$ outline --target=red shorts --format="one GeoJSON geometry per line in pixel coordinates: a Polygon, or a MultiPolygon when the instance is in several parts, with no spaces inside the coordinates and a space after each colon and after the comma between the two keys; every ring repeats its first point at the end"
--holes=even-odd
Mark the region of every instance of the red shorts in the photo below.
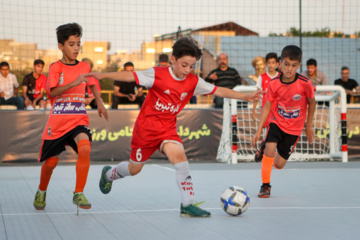
{"type": "Polygon", "coordinates": [[[153,140],[149,141],[146,142],[151,143],[152,147],[146,147],[149,144],[143,144],[144,142],[143,138],[140,142],[145,146],[145,147],[135,147],[133,146],[138,144],[136,144],[137,140],[137,137],[133,137],[132,142],[132,148],[130,156],[130,158],[134,163],[138,162],[138,163],[147,161],[157,149],[162,153],[164,154],[162,151],[163,144],[167,143],[168,142],[172,142],[180,144],[182,144],[182,142],[179,136],[177,135],[169,135],[164,137],[153,140]]]}

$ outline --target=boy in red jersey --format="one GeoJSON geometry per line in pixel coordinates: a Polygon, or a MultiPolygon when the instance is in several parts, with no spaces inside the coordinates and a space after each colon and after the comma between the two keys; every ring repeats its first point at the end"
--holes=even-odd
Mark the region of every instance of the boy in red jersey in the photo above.
{"type": "Polygon", "coordinates": [[[83,194],[83,190],[85,186],[90,165],[91,134],[89,127],[89,118],[85,109],[85,92],[86,82],[95,96],[98,106],[98,111],[100,118],[102,115],[108,120],[108,115],[95,85],[95,79],[90,77],[86,78],[83,74],[91,72],[89,63],[80,62],[76,60],[80,50],[80,39],[82,35],[82,27],[76,23],[70,23],[57,27],[58,48],[64,53],[62,59],[52,64],[49,69],[49,74],[46,86],[52,105],[52,109],[42,136],[43,141],[38,161],[44,162],[41,169],[40,184],[36,193],[34,203],[34,207],[38,210],[43,210],[46,205],[46,192],[52,173],[58,162],[59,154],[65,150],[65,145],[69,145],[78,153],[78,157],[76,167],[76,184],[72,202],[80,208],[89,209],[91,205],[83,194]]]}
{"type": "MultiPolygon", "coordinates": [[[[277,65],[278,67],[277,58],[277,54],[273,52],[267,54],[265,58],[266,60],[267,72],[260,75],[257,82],[256,87],[261,90],[266,92],[271,79],[272,79],[278,76],[280,74],[276,71],[277,65]]],[[[262,161],[263,154],[265,147],[265,143],[266,142],[262,141],[260,147],[260,149],[256,152],[255,157],[254,156],[256,162],[258,162],[262,161]]],[[[256,120],[256,108],[257,104],[256,101],[253,105],[253,120],[256,120]]],[[[264,108],[266,101],[266,93],[263,94],[262,103],[262,109],[264,108]]],[[[268,117],[264,125],[265,131],[268,126],[269,122],[268,124],[269,117],[268,117]]]]}
{"type": "Polygon", "coordinates": [[[169,161],[174,165],[177,185],[180,191],[182,202],[180,208],[180,215],[186,217],[209,217],[211,213],[198,207],[194,200],[194,190],[188,162],[181,140],[177,132],[176,125],[176,116],[185,106],[193,95],[202,94],[214,94],[220,97],[235,98],[250,101],[257,101],[261,96],[261,91],[248,95],[244,93],[240,93],[227,88],[217,87],[206,82],[194,74],[191,73],[197,60],[201,58],[202,54],[200,49],[188,38],[181,38],[174,43],[171,59],[172,67],[156,67],[143,71],[129,72],[125,71],[110,73],[95,73],[85,75],[87,76],[93,76],[99,79],[107,78],[109,79],[130,82],[136,81],[136,83],[149,88],[148,94],[140,111],[134,127],[131,145],[131,154],[129,162],[122,162],[115,167],[105,166],[103,169],[99,185],[101,191],[105,194],[110,192],[113,180],[119,179],[129,176],[133,176],[139,173],[145,163],[157,149],[168,157],[169,161]]]}
{"type": "Polygon", "coordinates": [[[43,110],[44,109],[45,109],[46,102],[43,98],[46,84],[46,78],[42,73],[45,64],[43,60],[37,58],[34,62],[34,71],[24,76],[22,84],[23,95],[25,106],[27,110],[34,110],[37,104],[38,106],[39,104],[39,109],[43,110]]]}
{"type": "Polygon", "coordinates": [[[314,91],[310,80],[296,72],[301,63],[302,52],[300,48],[293,45],[289,45],[282,50],[280,63],[282,68],[283,73],[279,76],[271,80],[268,89],[266,97],[267,100],[262,111],[259,127],[257,133],[253,136],[252,143],[252,147],[260,138],[262,129],[270,112],[269,125],[269,129],[265,141],[265,150],[263,158],[261,171],[263,184],[258,195],[261,199],[270,197],[270,181],[272,165],[278,169],[282,169],[285,165],[296,145],[296,143],[303,130],[306,119],[306,135],[310,145],[313,141],[315,136],[312,124],[316,105],[314,97],[314,91]]]}

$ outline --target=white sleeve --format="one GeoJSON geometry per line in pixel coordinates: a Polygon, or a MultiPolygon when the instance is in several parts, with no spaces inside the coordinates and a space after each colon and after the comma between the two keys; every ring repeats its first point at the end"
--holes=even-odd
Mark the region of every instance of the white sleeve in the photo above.
{"type": "Polygon", "coordinates": [[[199,77],[199,79],[194,92],[194,95],[211,94],[212,94],[215,88],[215,85],[211,84],[207,82],[203,79],[199,77]]]}
{"type": "Polygon", "coordinates": [[[19,88],[19,84],[17,80],[16,75],[13,74],[12,77],[13,75],[13,83],[15,88],[19,88]]]}
{"type": "Polygon", "coordinates": [[[262,79],[261,75],[259,75],[258,80],[256,84],[256,86],[258,89],[262,89],[262,79]]]}
{"type": "Polygon", "coordinates": [[[138,84],[142,86],[150,88],[153,86],[155,79],[155,72],[154,68],[150,68],[144,71],[135,71],[136,79],[138,84]]]}

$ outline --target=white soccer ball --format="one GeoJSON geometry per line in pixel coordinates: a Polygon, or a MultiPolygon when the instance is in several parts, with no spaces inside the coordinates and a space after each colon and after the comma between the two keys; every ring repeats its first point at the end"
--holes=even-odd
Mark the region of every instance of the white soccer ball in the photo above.
{"type": "Polygon", "coordinates": [[[248,208],[250,203],[250,199],[245,189],[241,187],[235,186],[234,186],[227,188],[221,195],[220,202],[221,200],[221,205],[224,211],[229,214],[235,216],[237,216],[243,214],[248,208]]]}

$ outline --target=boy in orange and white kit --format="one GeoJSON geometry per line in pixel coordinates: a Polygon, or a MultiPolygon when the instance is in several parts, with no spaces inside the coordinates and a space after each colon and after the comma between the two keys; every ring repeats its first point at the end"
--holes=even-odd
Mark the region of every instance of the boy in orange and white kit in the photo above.
{"type": "Polygon", "coordinates": [[[306,120],[306,136],[310,145],[313,141],[315,136],[312,125],[316,104],[314,96],[314,89],[310,80],[296,72],[301,64],[302,50],[298,47],[293,45],[289,45],[282,50],[280,63],[283,71],[281,75],[271,80],[266,95],[266,102],[262,112],[259,127],[251,142],[252,146],[260,139],[262,130],[270,112],[269,125],[265,140],[265,149],[262,161],[261,173],[263,182],[258,197],[263,198],[269,198],[271,187],[270,182],[272,166],[278,169],[282,169],[285,165],[295,147],[299,137],[302,132],[306,120]]]}
{"type": "Polygon", "coordinates": [[[46,192],[52,173],[58,162],[60,153],[65,151],[65,145],[69,145],[78,153],[78,157],[76,165],[76,184],[73,196],[73,203],[79,207],[85,209],[91,208],[91,205],[83,194],[83,190],[85,186],[90,165],[91,133],[89,127],[89,118],[85,109],[85,88],[87,84],[93,93],[97,102],[99,117],[104,116],[108,121],[108,115],[95,85],[96,79],[90,77],[86,78],[84,74],[91,72],[90,66],[88,63],[76,61],[76,59],[80,51],[82,29],[80,25],[76,23],[70,23],[57,27],[58,48],[64,53],[62,59],[50,65],[46,89],[52,103],[52,107],[51,112],[42,136],[43,141],[38,161],[43,162],[41,170],[40,183],[34,201],[34,207],[38,210],[43,210],[46,205],[46,192]]]}
{"type": "Polygon", "coordinates": [[[142,169],[145,163],[150,157],[157,150],[166,155],[175,169],[175,176],[177,185],[179,189],[181,198],[180,211],[180,215],[184,217],[209,217],[211,213],[201,208],[195,202],[193,183],[190,173],[189,165],[182,142],[177,132],[176,125],[177,115],[185,106],[193,95],[204,94],[213,94],[220,97],[234,98],[249,101],[257,101],[260,97],[261,91],[256,92],[251,94],[241,93],[222,87],[217,87],[204,81],[196,75],[191,73],[193,71],[196,61],[200,59],[202,55],[201,51],[193,41],[187,38],[180,38],[175,42],[170,60],[172,64],[166,67],[156,67],[143,71],[139,71],[131,72],[127,71],[108,73],[95,73],[87,74],[87,76],[93,76],[100,80],[104,78],[127,82],[135,82],[142,86],[148,87],[149,91],[135,124],[131,144],[131,149],[130,161],[122,162],[113,167],[105,166],[102,172],[99,186],[102,193],[107,194],[111,191],[113,181],[138,174],[142,169]]]}

